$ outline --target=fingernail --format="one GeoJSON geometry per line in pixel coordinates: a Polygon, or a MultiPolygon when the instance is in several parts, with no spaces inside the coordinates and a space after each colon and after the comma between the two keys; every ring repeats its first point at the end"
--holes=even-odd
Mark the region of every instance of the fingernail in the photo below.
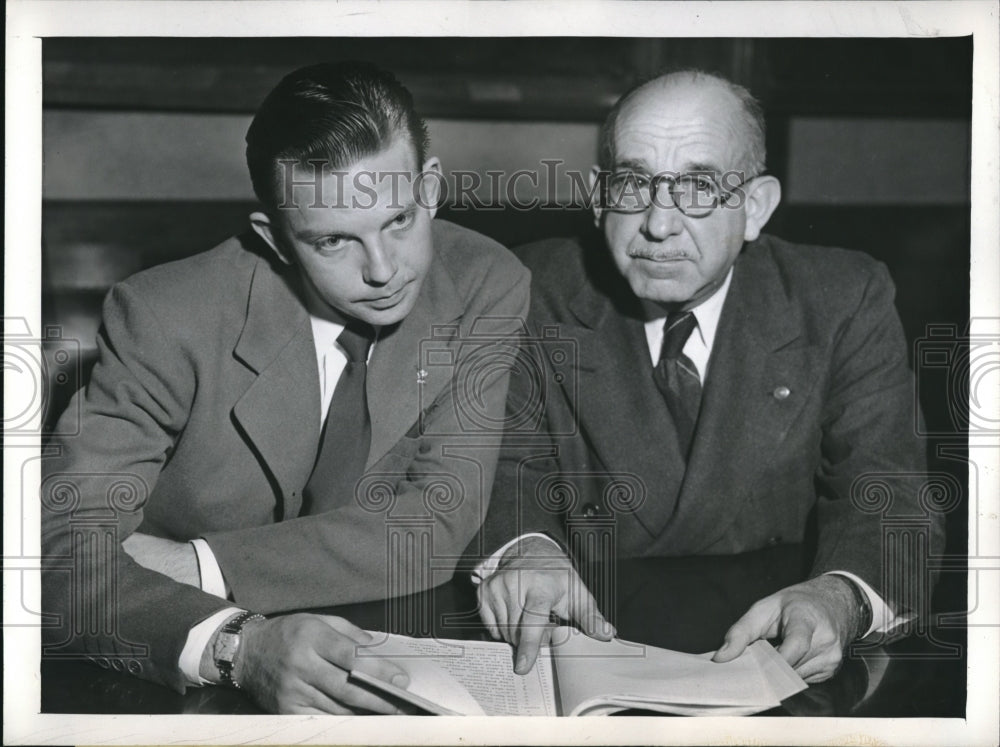
{"type": "Polygon", "coordinates": [[[391,680],[392,684],[398,687],[403,688],[407,687],[409,683],[409,677],[405,674],[401,673],[393,676],[391,680]]]}
{"type": "Polygon", "coordinates": [[[527,663],[527,659],[526,655],[520,655],[517,659],[515,667],[515,671],[522,672],[526,667],[527,663]]]}

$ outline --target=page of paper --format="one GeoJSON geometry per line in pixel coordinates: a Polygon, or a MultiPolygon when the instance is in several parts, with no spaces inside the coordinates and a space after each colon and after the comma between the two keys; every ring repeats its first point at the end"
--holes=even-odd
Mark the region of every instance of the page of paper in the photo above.
{"type": "Polygon", "coordinates": [[[766,641],[757,641],[748,648],[757,660],[763,679],[777,700],[782,701],[809,687],[804,681],[775,649],[766,641]]]}
{"type": "MultiPolygon", "coordinates": [[[[558,679],[562,712],[570,715],[592,708],[599,703],[616,705],[621,708],[658,706],[655,710],[677,710],[663,707],[669,705],[681,706],[687,711],[706,708],[712,713],[723,707],[743,712],[752,712],[777,706],[783,698],[794,691],[796,675],[783,670],[777,687],[772,687],[761,664],[762,658],[755,651],[756,644],[736,660],[722,664],[712,662],[709,655],[691,655],[619,640],[600,642],[575,632],[550,649],[558,679]]],[[[779,671],[780,667],[765,655],[770,670],[779,671]]]]}
{"type": "Polygon", "coordinates": [[[513,673],[513,657],[511,647],[505,643],[415,638],[373,632],[376,642],[358,651],[356,669],[364,669],[363,659],[370,656],[388,658],[410,675],[411,681],[407,690],[422,699],[463,715],[494,715],[557,716],[551,661],[546,657],[539,657],[538,663],[529,674],[522,676],[513,673]]]}

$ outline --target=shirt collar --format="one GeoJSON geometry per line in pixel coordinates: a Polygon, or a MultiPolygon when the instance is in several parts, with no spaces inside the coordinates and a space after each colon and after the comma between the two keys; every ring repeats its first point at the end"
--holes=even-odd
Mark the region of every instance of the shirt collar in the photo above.
{"type": "Polygon", "coordinates": [[[310,313],[310,318],[315,346],[318,352],[324,352],[333,346],[341,333],[344,329],[345,325],[320,317],[310,313]]]}
{"type": "MultiPolygon", "coordinates": [[[[696,331],[699,337],[690,340],[699,340],[705,352],[704,356],[706,364],[714,342],[722,310],[730,286],[733,271],[732,266],[719,288],[707,299],[692,310],[697,322],[696,331]]],[[[654,366],[659,357],[663,336],[663,327],[666,315],[646,321],[644,325],[651,358],[654,366]]],[[[704,371],[703,366],[698,369],[704,371]]]]}
{"type": "Polygon", "coordinates": [[[731,266],[722,284],[716,292],[698,306],[691,310],[698,322],[697,329],[706,347],[711,350],[713,345],[723,306],[731,283],[733,269],[731,266]]]}
{"type": "MultiPolygon", "coordinates": [[[[326,350],[335,344],[337,339],[346,326],[335,313],[331,313],[330,308],[326,302],[321,299],[310,282],[299,282],[302,300],[310,319],[315,346],[319,355],[324,354],[326,350]]],[[[373,348],[379,336],[380,328],[375,327],[375,339],[372,344],[373,348]]]]}

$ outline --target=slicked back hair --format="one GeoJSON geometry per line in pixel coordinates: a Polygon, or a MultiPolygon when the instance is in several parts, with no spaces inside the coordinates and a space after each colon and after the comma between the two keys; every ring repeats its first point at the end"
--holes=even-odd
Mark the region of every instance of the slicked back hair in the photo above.
{"type": "Polygon", "coordinates": [[[615,129],[621,110],[630,98],[649,85],[677,80],[685,80],[693,84],[704,83],[719,85],[733,96],[738,103],[743,135],[742,163],[734,165],[744,171],[747,179],[763,173],[766,167],[766,131],[764,113],[760,103],[748,89],[720,75],[696,69],[683,69],[664,74],[635,85],[619,98],[607,116],[601,129],[599,141],[599,167],[607,171],[613,167],[615,158],[614,147],[615,129]]]}
{"type": "Polygon", "coordinates": [[[320,160],[331,170],[346,169],[362,158],[383,151],[398,135],[405,135],[412,145],[416,161],[414,168],[419,170],[424,162],[429,145],[426,125],[415,111],[411,94],[392,74],[372,64],[354,61],[313,65],[291,72],[267,96],[254,117],[246,136],[246,157],[255,194],[265,207],[272,209],[279,203],[279,162],[291,160],[299,163],[320,160]]]}

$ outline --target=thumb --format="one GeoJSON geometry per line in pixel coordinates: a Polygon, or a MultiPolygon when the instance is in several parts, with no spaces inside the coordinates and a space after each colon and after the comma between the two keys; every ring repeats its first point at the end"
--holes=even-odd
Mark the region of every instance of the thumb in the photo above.
{"type": "Polygon", "coordinates": [[[356,643],[362,645],[369,644],[376,640],[374,636],[341,617],[326,615],[317,615],[320,619],[336,631],[344,635],[356,643]]]}
{"type": "Polygon", "coordinates": [[[580,578],[576,576],[569,589],[570,597],[568,605],[569,619],[575,622],[586,635],[599,640],[608,641],[615,637],[617,631],[604,617],[599,610],[596,601],[580,578]]]}
{"type": "Polygon", "coordinates": [[[748,612],[735,623],[726,633],[723,645],[718,649],[712,658],[713,662],[722,663],[730,661],[741,655],[750,643],[762,637],[768,626],[766,620],[752,607],[748,612]]]}

